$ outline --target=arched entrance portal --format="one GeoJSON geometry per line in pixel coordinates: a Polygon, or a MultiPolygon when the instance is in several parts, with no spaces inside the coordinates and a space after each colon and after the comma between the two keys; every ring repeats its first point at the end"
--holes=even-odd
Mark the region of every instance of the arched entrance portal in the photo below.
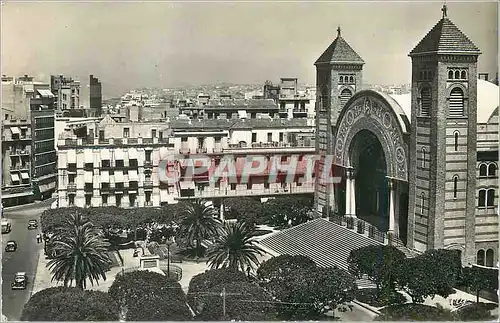
{"type": "Polygon", "coordinates": [[[380,142],[373,133],[366,129],[358,132],[354,137],[351,143],[351,150],[350,154],[351,164],[355,170],[354,176],[355,180],[356,208],[356,216],[361,219],[366,221],[384,231],[389,230],[388,207],[388,195],[387,168],[385,156],[380,142]]]}

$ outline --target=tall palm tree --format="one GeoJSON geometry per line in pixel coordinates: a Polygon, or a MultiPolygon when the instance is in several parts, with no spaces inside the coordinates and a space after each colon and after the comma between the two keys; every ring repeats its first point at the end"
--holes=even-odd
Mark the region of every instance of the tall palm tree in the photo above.
{"type": "Polygon", "coordinates": [[[229,268],[235,270],[239,270],[243,271],[259,264],[259,260],[257,259],[257,255],[263,255],[264,251],[261,247],[255,244],[254,239],[258,234],[254,229],[254,227],[244,222],[225,223],[222,235],[217,240],[215,244],[208,250],[208,261],[211,268],[229,268]]]}
{"type": "Polygon", "coordinates": [[[51,272],[52,276],[52,280],[63,281],[65,286],[70,286],[74,280],[77,288],[85,289],[87,278],[93,286],[101,278],[106,280],[106,273],[111,263],[107,250],[109,243],[105,242],[93,225],[88,219],[84,218],[80,212],[76,212],[63,222],[56,232],[53,238],[53,250],[56,251],[56,255],[47,265],[51,272]]]}
{"type": "Polygon", "coordinates": [[[203,240],[215,238],[220,230],[221,221],[217,217],[217,213],[213,207],[207,206],[205,201],[199,199],[186,204],[183,213],[183,218],[178,228],[177,237],[186,242],[189,247],[195,247],[197,257],[202,256],[201,251],[201,244],[203,240]]]}

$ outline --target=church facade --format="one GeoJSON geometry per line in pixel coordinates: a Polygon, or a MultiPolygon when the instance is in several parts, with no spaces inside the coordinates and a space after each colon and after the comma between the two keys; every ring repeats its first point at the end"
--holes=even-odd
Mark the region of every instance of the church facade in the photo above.
{"type": "Polygon", "coordinates": [[[344,178],[340,184],[316,183],[315,202],[318,213],[326,217],[355,218],[357,222],[365,221],[410,249],[422,252],[429,249],[445,248],[462,250],[463,263],[498,266],[498,115],[499,89],[497,85],[478,78],[477,62],[481,52],[476,46],[447,16],[445,5],[442,17],[409,54],[412,66],[411,94],[389,95],[371,90],[361,90],[364,61],[342,37],[339,27],[337,37],[315,63],[317,74],[317,132],[316,149],[318,154],[333,156],[332,174],[344,178]]]}

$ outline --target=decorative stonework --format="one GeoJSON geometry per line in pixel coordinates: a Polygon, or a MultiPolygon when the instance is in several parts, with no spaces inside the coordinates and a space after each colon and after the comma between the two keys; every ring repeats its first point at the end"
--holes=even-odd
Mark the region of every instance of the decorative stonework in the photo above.
{"type": "Polygon", "coordinates": [[[375,134],[384,149],[384,153],[387,164],[387,175],[400,180],[408,181],[407,146],[403,138],[403,132],[395,113],[389,103],[384,100],[377,97],[370,93],[365,93],[357,98],[349,105],[344,108],[338,122],[339,126],[335,137],[334,156],[334,163],[339,166],[348,167],[352,166],[349,152],[353,138],[361,130],[368,130],[375,134]]]}

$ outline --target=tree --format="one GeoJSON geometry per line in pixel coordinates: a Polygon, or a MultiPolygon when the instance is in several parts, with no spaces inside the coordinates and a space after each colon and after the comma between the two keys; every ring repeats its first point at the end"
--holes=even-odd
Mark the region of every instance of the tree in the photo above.
{"type": "Polygon", "coordinates": [[[205,272],[197,275],[192,278],[190,282],[188,291],[187,298],[192,307],[196,309],[201,308],[203,300],[201,294],[211,289],[216,286],[226,283],[231,282],[233,283],[240,282],[242,283],[249,282],[249,278],[243,272],[239,271],[232,270],[231,268],[226,268],[222,269],[212,269],[205,272]]]}
{"type": "Polygon", "coordinates": [[[217,238],[215,243],[208,251],[208,262],[211,268],[217,269],[220,268],[230,268],[234,270],[244,270],[258,265],[259,263],[257,256],[265,253],[262,248],[255,244],[254,238],[259,234],[249,225],[244,222],[237,222],[235,223],[226,223],[223,228],[221,236],[217,238]]]}
{"type": "Polygon", "coordinates": [[[263,213],[267,223],[273,226],[283,228],[296,225],[307,222],[308,220],[312,219],[312,214],[313,200],[308,197],[279,197],[270,200],[263,205],[263,213]]]}
{"type": "Polygon", "coordinates": [[[462,273],[461,250],[433,249],[427,251],[422,255],[418,256],[422,259],[425,259],[424,262],[427,268],[432,271],[432,280],[428,282],[431,283],[434,289],[434,293],[443,297],[446,298],[454,292],[452,288],[458,284],[462,273]]]}
{"type": "Polygon", "coordinates": [[[224,207],[229,208],[230,217],[245,222],[250,225],[253,225],[257,223],[260,223],[260,219],[262,215],[262,203],[250,197],[239,197],[237,198],[228,198],[224,200],[224,207]]]}
{"type": "Polygon", "coordinates": [[[281,256],[274,257],[262,263],[257,272],[257,277],[261,285],[265,288],[275,297],[280,298],[287,290],[290,282],[289,277],[296,272],[306,272],[316,270],[316,265],[312,259],[306,256],[298,255],[294,256],[288,255],[279,255],[281,256]]]}
{"type": "Polygon", "coordinates": [[[83,290],[86,286],[87,278],[93,284],[98,282],[101,278],[106,280],[106,272],[109,268],[111,261],[108,255],[107,250],[108,244],[101,238],[91,222],[84,218],[80,212],[72,213],[70,219],[65,219],[61,225],[57,230],[52,240],[52,246],[57,254],[47,265],[51,272],[52,276],[52,280],[63,281],[65,286],[71,285],[74,279],[77,287],[83,290]]]}
{"type": "Polygon", "coordinates": [[[160,274],[148,271],[134,271],[118,275],[109,290],[110,296],[117,301],[127,321],[165,321],[190,320],[192,316],[186,302],[186,297],[179,283],[175,282],[160,274]]]}
{"type": "Polygon", "coordinates": [[[480,291],[485,290],[494,290],[498,289],[498,269],[492,268],[487,268],[475,266],[470,267],[464,267],[462,272],[461,283],[465,286],[471,289],[476,292],[476,303],[479,303],[480,291]]]}
{"type": "Polygon", "coordinates": [[[184,212],[184,217],[179,226],[178,234],[177,235],[180,240],[185,242],[189,248],[195,247],[197,253],[197,257],[203,257],[204,255],[202,247],[202,243],[204,240],[214,238],[219,231],[220,225],[220,220],[216,217],[217,215],[213,207],[207,206],[205,201],[198,199],[186,205],[184,212]]]}
{"type": "Polygon", "coordinates": [[[394,291],[395,287],[397,268],[406,258],[403,252],[392,246],[371,245],[371,246],[362,247],[351,251],[348,260],[348,269],[351,274],[360,279],[363,275],[367,275],[372,282],[376,284],[378,296],[380,293],[380,287],[389,291],[394,291]]]}
{"type": "Polygon", "coordinates": [[[271,296],[261,287],[253,283],[245,282],[227,282],[214,286],[203,293],[203,304],[197,316],[197,319],[206,320],[220,320],[227,321],[231,320],[240,321],[267,321],[276,319],[276,310],[271,296]],[[224,304],[222,293],[226,292],[225,300],[224,304]],[[226,316],[224,316],[224,305],[226,316]]]}
{"type": "Polygon", "coordinates": [[[288,290],[284,290],[279,299],[283,304],[277,309],[283,319],[306,320],[319,319],[327,310],[334,310],[340,305],[354,300],[357,288],[355,278],[346,271],[336,267],[326,268],[318,267],[311,271],[299,270],[288,277],[290,281],[288,290]]]}
{"type": "Polygon", "coordinates": [[[33,295],[25,305],[23,311],[21,318],[22,321],[117,321],[119,318],[119,309],[117,304],[107,293],[99,291],[83,291],[77,288],[65,287],[56,287],[42,290],[33,295]]]}

